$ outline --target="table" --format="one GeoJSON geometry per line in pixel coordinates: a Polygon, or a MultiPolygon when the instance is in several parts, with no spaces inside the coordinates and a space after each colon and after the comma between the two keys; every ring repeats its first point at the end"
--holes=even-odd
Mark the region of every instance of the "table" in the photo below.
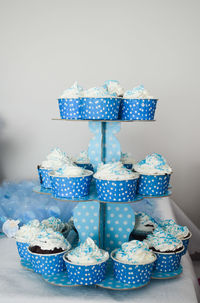
{"type": "MultiPolygon", "coordinates": [[[[95,302],[127,302],[144,302],[153,303],[157,302],[162,303],[171,303],[175,302],[188,303],[198,302],[199,294],[199,288],[190,257],[187,253],[182,259],[183,273],[175,279],[163,280],[152,280],[148,286],[137,290],[123,291],[114,291],[92,287],[83,287],[67,288],[55,286],[47,283],[41,277],[34,273],[26,270],[20,265],[16,247],[15,240],[4,237],[0,239],[0,287],[0,302],[4,303],[11,302],[19,303],[26,302],[42,303],[49,302],[59,303],[64,302],[95,302]]],[[[165,218],[174,218],[173,208],[178,213],[177,208],[172,200],[168,198],[150,199],[154,205],[155,215],[165,218]]],[[[142,209],[142,204],[133,206],[135,210],[142,209]]]]}

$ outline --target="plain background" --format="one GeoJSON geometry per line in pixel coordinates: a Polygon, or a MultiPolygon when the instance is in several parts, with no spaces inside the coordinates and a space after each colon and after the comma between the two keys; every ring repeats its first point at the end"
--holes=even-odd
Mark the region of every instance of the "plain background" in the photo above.
{"type": "Polygon", "coordinates": [[[200,187],[200,161],[199,122],[200,102],[199,97],[200,43],[199,36],[200,20],[199,15],[200,1],[188,0],[131,0],[88,0],[84,1],[52,0],[0,0],[0,121],[0,164],[1,180],[10,180],[14,181],[37,178],[36,165],[42,161],[51,148],[56,146],[73,155],[78,154],[80,150],[86,149],[91,136],[86,122],[78,122],[52,121],[51,118],[59,116],[56,98],[76,80],[86,88],[101,85],[105,79],[118,79],[126,89],[142,84],[155,96],[159,98],[155,122],[124,123],[118,137],[121,142],[122,150],[131,152],[136,160],[141,160],[147,154],[153,152],[161,153],[171,164],[174,172],[172,177],[173,199],[199,227],[200,225],[199,207],[200,187]]]}

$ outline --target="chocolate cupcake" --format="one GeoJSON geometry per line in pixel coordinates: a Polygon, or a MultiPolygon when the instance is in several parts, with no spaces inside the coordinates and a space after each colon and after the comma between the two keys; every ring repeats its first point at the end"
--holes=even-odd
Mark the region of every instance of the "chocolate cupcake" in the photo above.
{"type": "Polygon", "coordinates": [[[142,212],[135,212],[135,225],[133,230],[130,235],[130,238],[128,239],[133,240],[133,239],[137,240],[142,241],[145,239],[146,239],[147,235],[152,233],[157,226],[157,224],[153,218],[146,214],[142,212]]]}

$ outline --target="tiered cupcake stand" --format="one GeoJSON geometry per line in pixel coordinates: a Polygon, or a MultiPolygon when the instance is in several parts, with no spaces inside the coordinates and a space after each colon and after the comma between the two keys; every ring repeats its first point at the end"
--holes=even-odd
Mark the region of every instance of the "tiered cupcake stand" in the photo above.
{"type": "MultiPolygon", "coordinates": [[[[76,202],[77,204],[73,211],[74,224],[78,232],[80,242],[85,241],[87,237],[91,237],[99,247],[104,249],[110,252],[116,248],[120,247],[122,243],[129,241],[129,236],[135,225],[135,216],[131,205],[148,197],[146,196],[137,195],[133,201],[127,202],[110,202],[100,201],[97,196],[94,180],[91,185],[89,196],[79,199],[71,200],[63,198],[58,199],[64,202],[76,202]]],[[[96,171],[99,162],[108,163],[120,160],[121,154],[120,143],[114,135],[120,131],[120,124],[127,121],[111,121],[89,120],[89,128],[94,135],[89,144],[88,153],[90,161],[96,171]]],[[[108,262],[106,279],[96,286],[109,289],[121,290],[136,289],[146,285],[134,284],[135,285],[119,282],[114,278],[111,261],[108,262]]],[[[43,277],[45,281],[58,286],[80,286],[69,281],[66,272],[60,274],[43,277]]],[[[154,272],[152,278],[159,279],[167,279],[175,277],[182,272],[182,267],[180,266],[177,271],[169,273],[158,273],[154,272]]],[[[39,186],[34,188],[34,191],[41,194],[52,194],[51,191],[39,186]]],[[[159,198],[168,196],[172,193],[168,190],[165,195],[160,196],[156,195],[147,198],[159,198]]],[[[22,265],[31,271],[31,265],[24,261],[22,261],[22,265]]],[[[140,121],[129,121],[134,123],[140,121]]],[[[55,198],[53,194],[51,198],[55,198]]],[[[62,120],[63,121],[71,121],[69,120],[62,120]]]]}

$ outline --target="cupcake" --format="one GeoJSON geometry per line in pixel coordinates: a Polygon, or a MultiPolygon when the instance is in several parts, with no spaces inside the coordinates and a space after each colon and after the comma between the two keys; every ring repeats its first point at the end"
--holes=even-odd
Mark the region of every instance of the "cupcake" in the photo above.
{"type": "Polygon", "coordinates": [[[130,153],[125,153],[121,152],[121,158],[120,160],[127,169],[131,169],[133,168],[133,164],[136,162],[132,159],[132,157],[130,153]]]}
{"type": "Polygon", "coordinates": [[[106,80],[103,87],[110,93],[108,94],[115,95],[118,97],[123,97],[124,93],[124,88],[120,85],[119,81],[115,80],[106,80]]]}
{"type": "Polygon", "coordinates": [[[41,222],[41,226],[44,228],[50,228],[54,231],[59,232],[63,234],[65,238],[67,237],[71,229],[72,229],[70,225],[67,223],[62,222],[59,218],[51,217],[45,219],[41,222]]]}
{"type": "Polygon", "coordinates": [[[111,202],[124,202],[133,201],[136,196],[139,174],[135,173],[130,170],[126,169],[121,162],[113,162],[115,163],[104,164],[100,164],[97,171],[94,176],[96,183],[97,193],[99,200],[111,202]]]}
{"type": "Polygon", "coordinates": [[[74,161],[76,165],[83,168],[88,170],[92,170],[93,172],[93,167],[91,163],[90,162],[88,155],[88,152],[86,151],[81,151],[79,155],[75,160],[76,161],[74,161]]]}
{"type": "Polygon", "coordinates": [[[121,99],[120,114],[120,119],[123,120],[153,120],[154,118],[157,103],[157,99],[151,96],[147,90],[145,89],[143,85],[141,85],[125,92],[122,101],[121,99]]]}
{"type": "Polygon", "coordinates": [[[62,272],[66,270],[64,261],[63,260],[63,256],[67,250],[71,249],[71,246],[61,233],[53,231],[50,227],[49,229],[44,229],[40,231],[40,232],[30,244],[28,250],[31,256],[31,260],[32,266],[34,271],[43,275],[54,275],[58,273],[62,272]]]}
{"type": "Polygon", "coordinates": [[[154,154],[149,155],[143,160],[133,165],[134,170],[140,174],[138,189],[138,193],[142,195],[149,196],[160,196],[164,195],[167,191],[169,186],[170,177],[172,172],[172,170],[164,158],[160,155],[156,153],[152,153],[154,154]]]}
{"type": "Polygon", "coordinates": [[[132,284],[136,287],[140,287],[146,285],[150,280],[153,269],[154,263],[156,260],[156,256],[149,248],[147,244],[136,240],[131,240],[133,241],[127,242],[122,244],[121,248],[115,250],[111,253],[111,257],[113,261],[114,265],[114,275],[116,279],[124,283],[132,284]]]}
{"type": "Polygon", "coordinates": [[[72,87],[65,90],[58,100],[60,115],[61,119],[82,119],[82,103],[80,97],[81,97],[83,92],[83,88],[79,86],[77,82],[75,82],[72,86],[72,87]]]}
{"type": "Polygon", "coordinates": [[[73,165],[65,165],[60,169],[54,172],[51,172],[50,175],[53,196],[56,198],[66,198],[70,199],[75,198],[80,198],[88,195],[89,193],[89,189],[92,178],[93,172],[89,170],[86,170],[82,168],[75,165],[75,164],[73,165]]]}
{"type": "Polygon", "coordinates": [[[164,231],[170,234],[171,234],[177,238],[181,240],[182,240],[184,246],[184,250],[182,253],[183,256],[187,251],[187,248],[189,243],[189,239],[190,239],[192,235],[188,228],[185,226],[181,226],[177,224],[176,223],[175,221],[171,219],[172,220],[165,220],[160,223],[160,225],[164,231]]]}
{"type": "Polygon", "coordinates": [[[148,215],[142,212],[135,212],[135,226],[133,231],[131,232],[130,237],[131,240],[134,239],[142,241],[146,238],[147,235],[152,233],[157,226],[157,224],[153,218],[152,218],[148,215]]]}
{"type": "Polygon", "coordinates": [[[146,240],[144,240],[149,246],[157,256],[157,259],[155,263],[154,271],[164,273],[168,272],[172,272],[178,269],[180,265],[181,258],[184,248],[183,244],[181,240],[168,233],[164,232],[163,228],[157,227],[152,234],[147,235],[147,236],[146,240]]]}
{"type": "Polygon", "coordinates": [[[112,95],[103,87],[96,87],[83,91],[82,103],[83,105],[83,119],[90,120],[117,120],[118,118],[119,108],[120,104],[120,100],[121,99],[117,98],[116,94],[112,95]]]}
{"type": "Polygon", "coordinates": [[[51,183],[49,173],[54,170],[58,170],[60,168],[66,163],[72,163],[72,160],[63,152],[58,148],[55,148],[51,150],[50,154],[47,155],[46,160],[42,162],[42,164],[38,166],[38,171],[40,183],[42,187],[47,188],[51,188],[51,183]]]}
{"type": "Polygon", "coordinates": [[[72,250],[66,253],[63,258],[65,262],[69,279],[76,284],[85,285],[89,285],[96,284],[100,282],[105,279],[106,265],[106,261],[108,260],[109,256],[108,252],[98,248],[97,246],[91,238],[87,238],[86,241],[79,246],[72,250]]]}
{"type": "Polygon", "coordinates": [[[24,225],[17,231],[15,235],[16,243],[18,251],[20,258],[26,260],[26,261],[30,261],[30,255],[28,251],[28,248],[30,244],[35,238],[41,230],[41,225],[39,221],[35,219],[24,225]]]}

